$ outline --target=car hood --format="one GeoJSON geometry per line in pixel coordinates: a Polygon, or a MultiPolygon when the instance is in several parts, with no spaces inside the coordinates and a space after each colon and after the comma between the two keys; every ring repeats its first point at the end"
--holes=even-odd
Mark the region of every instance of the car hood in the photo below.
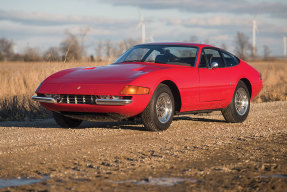
{"type": "Polygon", "coordinates": [[[161,70],[167,68],[163,66],[154,66],[136,63],[130,64],[114,64],[106,66],[93,67],[85,68],[74,68],[69,71],[57,74],[53,77],[52,75],[49,83],[63,83],[67,82],[72,83],[84,83],[93,84],[112,83],[116,82],[117,83],[125,83],[133,80],[142,75],[155,71],[161,70]]]}
{"type": "Polygon", "coordinates": [[[93,67],[85,68],[76,68],[64,70],[54,74],[49,77],[44,81],[39,90],[38,93],[70,94],[105,94],[113,90],[113,92],[120,92],[123,86],[133,81],[137,78],[146,74],[160,70],[166,69],[169,67],[163,66],[150,64],[138,63],[126,63],[124,64],[114,64],[106,66],[93,67]]]}

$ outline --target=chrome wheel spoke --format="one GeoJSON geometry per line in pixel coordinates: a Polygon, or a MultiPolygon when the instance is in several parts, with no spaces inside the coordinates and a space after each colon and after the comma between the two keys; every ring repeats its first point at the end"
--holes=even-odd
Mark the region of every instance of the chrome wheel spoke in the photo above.
{"type": "Polygon", "coordinates": [[[246,89],[240,88],[236,91],[235,100],[235,108],[238,114],[240,115],[244,115],[247,111],[249,104],[248,95],[247,95],[248,93],[244,90],[246,89]]]}
{"type": "Polygon", "coordinates": [[[169,121],[171,117],[172,113],[172,104],[170,96],[166,93],[161,93],[157,100],[156,107],[156,114],[158,119],[161,123],[165,123],[169,121]]]}

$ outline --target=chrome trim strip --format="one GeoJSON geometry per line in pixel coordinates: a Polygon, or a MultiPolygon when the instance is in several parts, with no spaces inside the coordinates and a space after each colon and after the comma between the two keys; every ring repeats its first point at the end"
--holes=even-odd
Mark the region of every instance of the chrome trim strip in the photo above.
{"type": "Polygon", "coordinates": [[[96,104],[101,105],[125,105],[132,103],[132,100],[124,99],[96,99],[96,104]]]}
{"type": "Polygon", "coordinates": [[[33,97],[32,95],[32,99],[35,101],[41,102],[44,103],[57,103],[57,102],[54,98],[46,97],[39,97],[34,95],[33,97]]]}

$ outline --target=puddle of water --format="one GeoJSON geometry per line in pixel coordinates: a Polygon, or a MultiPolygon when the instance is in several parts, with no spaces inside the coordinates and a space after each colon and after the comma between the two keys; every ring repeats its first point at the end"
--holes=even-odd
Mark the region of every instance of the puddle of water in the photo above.
{"type": "Polygon", "coordinates": [[[173,186],[175,185],[186,181],[195,183],[199,181],[197,180],[192,179],[176,178],[172,177],[170,178],[149,178],[142,180],[139,181],[135,180],[116,181],[109,181],[107,182],[116,183],[120,183],[118,184],[125,183],[131,183],[140,185],[141,184],[146,184],[160,186],[173,186]]]}
{"type": "Polygon", "coordinates": [[[287,174],[281,174],[283,175],[277,174],[273,174],[275,175],[270,175],[260,176],[257,178],[282,178],[287,179],[287,174]]]}
{"type": "Polygon", "coordinates": [[[16,179],[11,179],[7,180],[3,179],[0,179],[0,188],[4,188],[17,186],[24,185],[29,185],[43,181],[47,180],[50,178],[46,176],[43,176],[43,179],[24,178],[16,179]]]}

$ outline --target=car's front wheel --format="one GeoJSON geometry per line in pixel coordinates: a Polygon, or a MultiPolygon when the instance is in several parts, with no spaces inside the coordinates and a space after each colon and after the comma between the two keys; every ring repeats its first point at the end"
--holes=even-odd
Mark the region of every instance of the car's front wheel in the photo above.
{"type": "Polygon", "coordinates": [[[233,123],[242,122],[247,118],[249,112],[250,106],[250,94],[247,87],[245,83],[241,81],[240,80],[235,90],[232,101],[228,106],[222,110],[222,113],[226,121],[229,122],[233,123]]]}
{"type": "Polygon", "coordinates": [[[74,128],[79,126],[82,122],[82,120],[75,119],[67,117],[61,114],[62,113],[53,112],[53,115],[54,119],[58,125],[64,128],[74,128]]]}
{"type": "Polygon", "coordinates": [[[155,91],[148,105],[141,115],[145,128],[150,131],[162,131],[168,129],[173,119],[174,111],[174,98],[172,93],[170,89],[167,85],[161,84],[160,84],[155,91]]]}

